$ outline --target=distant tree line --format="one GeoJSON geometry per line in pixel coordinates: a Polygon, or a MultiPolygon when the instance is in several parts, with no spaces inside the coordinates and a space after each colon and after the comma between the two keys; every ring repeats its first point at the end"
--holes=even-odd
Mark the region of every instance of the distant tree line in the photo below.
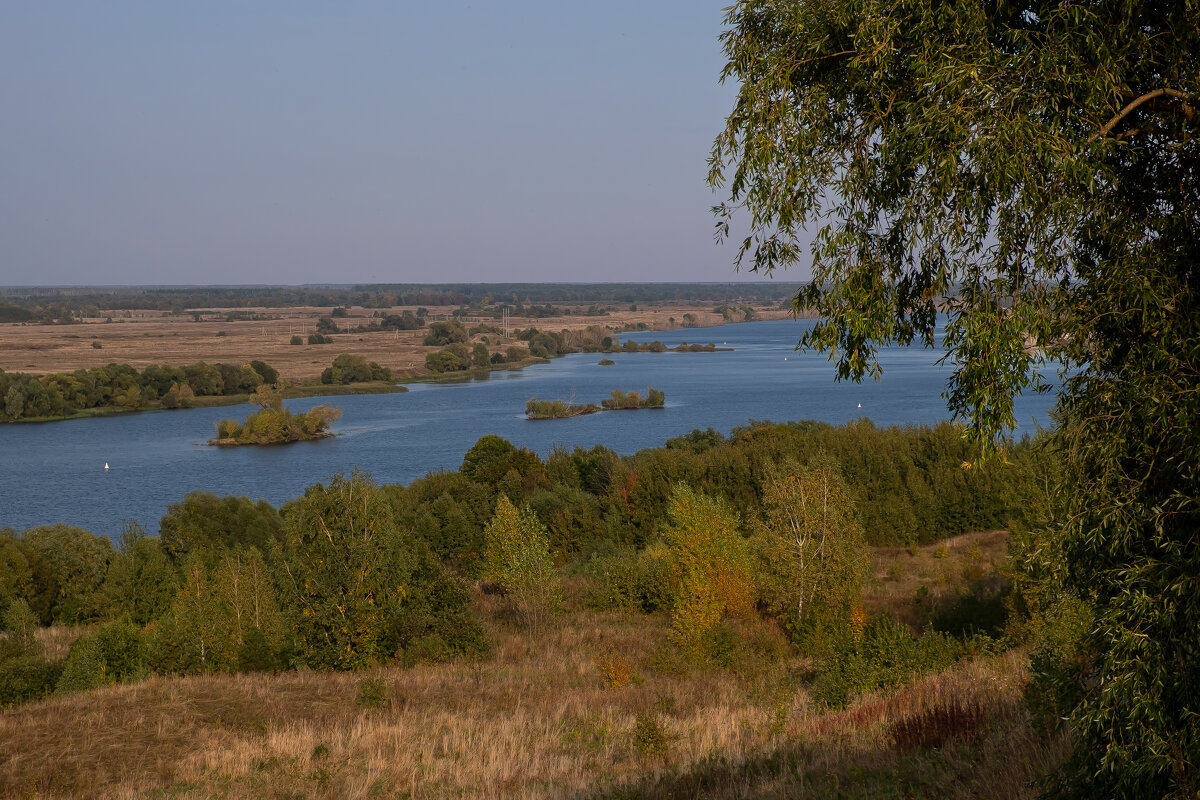
{"type": "Polygon", "coordinates": [[[274,383],[279,380],[278,371],[261,361],[255,360],[243,365],[198,362],[180,367],[153,364],[139,372],[130,365],[113,363],[106,366],[40,376],[0,371],[0,421],[13,422],[23,419],[65,417],[84,410],[108,407],[129,410],[188,407],[197,397],[249,394],[264,383],[274,383]]]}
{"type": "MultiPolygon", "coordinates": [[[[118,364],[40,376],[0,371],[0,422],[15,422],[24,419],[55,419],[94,409],[109,408],[130,411],[158,408],[170,409],[191,407],[199,397],[228,397],[251,394],[263,386],[281,383],[278,371],[260,360],[253,360],[243,365],[199,362],[179,367],[152,364],[139,372],[132,365],[118,364]]],[[[321,373],[321,384],[342,385],[362,382],[393,381],[392,371],[354,354],[342,353],[321,373]]]]}
{"type": "Polygon", "coordinates": [[[497,304],[520,306],[525,316],[558,316],[566,310],[552,307],[551,303],[592,304],[583,314],[601,315],[608,311],[597,306],[604,303],[626,305],[642,302],[699,302],[740,307],[749,303],[784,304],[796,293],[798,285],[773,282],[708,284],[684,283],[540,284],[391,284],[313,287],[280,286],[276,287],[116,288],[0,288],[0,322],[55,321],[97,316],[100,309],[117,310],[149,309],[182,314],[194,309],[224,308],[339,307],[390,308],[395,306],[466,307],[479,309],[497,304]]]}

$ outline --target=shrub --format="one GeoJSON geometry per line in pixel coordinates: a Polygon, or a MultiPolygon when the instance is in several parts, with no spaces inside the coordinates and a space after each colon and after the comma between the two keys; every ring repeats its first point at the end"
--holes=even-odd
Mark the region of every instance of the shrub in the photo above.
{"type": "Polygon", "coordinates": [[[109,622],[94,634],[81,637],[72,644],[55,690],[60,693],[87,690],[103,684],[129,681],[144,677],[148,669],[148,648],[140,631],[127,622],[109,622]]]}
{"type": "Polygon", "coordinates": [[[62,672],[62,664],[48,662],[42,655],[31,655],[6,659],[0,662],[0,708],[39,699],[47,696],[53,692],[62,672]]]}
{"type": "Polygon", "coordinates": [[[1006,601],[1006,587],[988,585],[983,581],[972,581],[967,592],[938,607],[933,616],[932,624],[936,630],[960,637],[980,632],[990,636],[996,635],[1004,629],[1007,620],[1006,601]]]}
{"type": "Polygon", "coordinates": [[[290,339],[290,345],[303,345],[304,341],[303,337],[299,335],[293,335],[290,339]]]}
{"type": "Polygon", "coordinates": [[[267,636],[258,626],[249,629],[245,634],[238,652],[238,670],[246,672],[264,672],[273,671],[279,667],[278,657],[267,636]]]}
{"type": "Polygon", "coordinates": [[[103,661],[106,682],[121,682],[143,678],[147,672],[147,646],[144,638],[138,628],[126,622],[115,621],[103,625],[95,635],[103,661]]]}
{"type": "Polygon", "coordinates": [[[388,696],[388,688],[386,682],[380,677],[364,677],[359,681],[355,704],[360,708],[368,709],[379,708],[387,702],[388,696]]]}
{"type": "Polygon", "coordinates": [[[419,664],[435,664],[449,660],[453,654],[453,650],[438,633],[428,633],[412,639],[403,649],[401,660],[404,666],[409,667],[419,664]]]}
{"type": "Polygon", "coordinates": [[[631,683],[633,679],[633,671],[627,660],[621,655],[611,650],[607,650],[595,657],[595,663],[605,686],[610,689],[615,689],[623,687],[631,683]]]}
{"type": "Polygon", "coordinates": [[[18,597],[11,602],[4,613],[2,630],[8,635],[0,639],[0,662],[12,658],[22,658],[43,655],[43,649],[36,637],[39,621],[23,598],[18,597]]]}
{"type": "Polygon", "coordinates": [[[939,748],[954,739],[973,739],[986,724],[988,719],[988,712],[979,701],[963,701],[952,699],[914,714],[902,717],[888,726],[887,735],[895,748],[903,752],[919,749],[939,748]]]}
{"type": "Polygon", "coordinates": [[[906,626],[885,615],[871,619],[860,641],[847,629],[831,634],[836,640],[830,645],[813,688],[813,696],[835,708],[845,706],[855,695],[895,686],[915,674],[942,670],[953,664],[963,653],[963,645],[945,634],[929,630],[915,638],[906,626]]]}
{"type": "Polygon", "coordinates": [[[670,752],[671,736],[665,728],[652,713],[640,713],[636,717],[633,732],[632,742],[634,749],[640,757],[648,761],[655,761],[667,764],[670,760],[670,752]]]}
{"type": "Polygon", "coordinates": [[[54,691],[64,693],[87,690],[102,685],[105,677],[103,657],[99,643],[95,636],[82,636],[74,642],[64,663],[62,673],[54,691]]]}
{"type": "Polygon", "coordinates": [[[652,545],[639,552],[632,548],[623,548],[607,555],[594,554],[581,571],[596,580],[598,585],[587,600],[594,609],[622,609],[652,613],[669,609],[674,599],[672,567],[668,553],[663,545],[652,545]]]}

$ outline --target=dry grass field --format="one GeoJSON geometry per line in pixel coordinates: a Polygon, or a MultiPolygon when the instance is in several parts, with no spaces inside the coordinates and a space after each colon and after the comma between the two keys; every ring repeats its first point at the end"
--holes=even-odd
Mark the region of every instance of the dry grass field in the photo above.
{"type": "MultiPolygon", "coordinates": [[[[150,364],[182,365],[199,361],[242,364],[258,358],[276,368],[285,379],[293,382],[314,381],[339,353],[349,352],[386,366],[400,375],[425,375],[424,356],[433,349],[420,344],[426,331],[380,332],[352,332],[334,335],[334,344],[290,345],[291,336],[314,334],[318,317],[330,314],[330,308],[268,308],[207,309],[198,323],[191,312],[177,316],[161,311],[113,311],[111,323],[102,317],[71,325],[0,324],[0,370],[44,374],[119,363],[131,364],[140,370],[150,364]],[[226,314],[232,311],[261,318],[253,320],[226,320],[226,314]]],[[[678,324],[685,313],[695,314],[699,326],[720,324],[723,318],[710,307],[645,304],[637,312],[623,311],[600,317],[577,315],[543,318],[510,317],[510,329],[533,327],[554,331],[582,329],[594,324],[619,329],[628,324],[666,331],[674,318],[678,324]]],[[[336,319],[337,325],[355,327],[369,322],[377,309],[350,308],[348,317],[336,319]]],[[[760,320],[787,317],[778,307],[755,308],[760,320]]],[[[465,319],[466,325],[498,324],[494,319],[465,319]]],[[[416,308],[398,307],[382,311],[395,314],[416,308]]],[[[516,340],[495,345],[492,349],[501,351],[516,340]]],[[[430,320],[447,316],[432,308],[430,320]]]]}
{"type": "Polygon", "coordinates": [[[844,710],[830,712],[804,688],[812,665],[780,652],[778,634],[766,626],[742,631],[745,651],[726,669],[685,668],[667,647],[667,618],[583,611],[574,585],[572,609],[537,637],[510,625],[494,597],[475,598],[490,631],[494,654],[485,661],[379,668],[360,673],[297,673],[156,678],[20,707],[0,713],[0,797],[340,798],[614,798],[1033,797],[1035,781],[1063,757],[1064,743],[1032,734],[1022,700],[1027,656],[1019,651],[971,659],[942,674],[922,676],[894,691],[860,697],[844,710]]]}
{"type": "Polygon", "coordinates": [[[863,597],[864,609],[869,613],[887,613],[918,631],[929,621],[930,610],[938,604],[963,591],[968,583],[977,582],[992,586],[1002,579],[998,571],[1007,559],[1008,533],[1002,530],[962,534],[935,544],[912,548],[894,547],[871,547],[871,575],[863,597]]]}

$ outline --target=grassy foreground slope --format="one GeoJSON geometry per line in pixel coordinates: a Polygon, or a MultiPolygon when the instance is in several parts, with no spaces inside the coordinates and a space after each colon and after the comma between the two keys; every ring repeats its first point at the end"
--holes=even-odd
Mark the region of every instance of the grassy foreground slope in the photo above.
{"type": "MultiPolygon", "coordinates": [[[[568,580],[568,611],[534,639],[515,622],[503,598],[477,593],[474,601],[488,628],[493,654],[485,660],[374,669],[356,673],[303,672],[152,678],[21,706],[0,715],[0,797],[523,797],[908,798],[1033,797],[1033,782],[1061,760],[1065,743],[1033,733],[1022,701],[1027,655],[1021,651],[979,654],[942,673],[920,676],[890,692],[862,695],[842,710],[830,711],[807,691],[813,665],[786,647],[780,634],[766,623],[744,624],[737,632],[742,644],[725,668],[688,666],[668,647],[668,617],[583,609],[586,580],[568,580]]],[[[978,573],[993,574],[1004,537],[978,534],[911,550],[875,549],[867,602],[894,612],[904,608],[920,623],[915,590],[949,600],[978,573]]]]}

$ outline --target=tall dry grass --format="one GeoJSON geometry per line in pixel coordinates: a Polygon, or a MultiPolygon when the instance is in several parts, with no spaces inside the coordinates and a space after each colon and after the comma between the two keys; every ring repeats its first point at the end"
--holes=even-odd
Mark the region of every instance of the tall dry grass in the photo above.
{"type": "Polygon", "coordinates": [[[865,587],[863,600],[864,608],[871,614],[886,613],[907,624],[916,632],[928,625],[935,607],[967,591],[973,582],[983,582],[992,587],[1004,582],[1000,569],[1007,560],[1008,532],[1001,530],[963,534],[932,544],[910,548],[898,547],[870,547],[871,572],[865,587]]]}
{"type": "MultiPolygon", "coordinates": [[[[494,656],[487,662],[380,668],[362,673],[299,673],[161,678],[54,699],[0,713],[0,797],[95,797],[544,798],[597,796],[823,797],[834,782],[867,781],[868,791],[933,759],[928,779],[946,783],[933,797],[1030,796],[1026,782],[1047,770],[1061,753],[1030,734],[1020,699],[1025,663],[1019,653],[977,661],[940,676],[925,676],[892,694],[866,697],[833,714],[813,704],[802,686],[807,664],[792,657],[766,662],[749,653],[727,670],[683,670],[665,649],[669,627],[666,618],[573,612],[535,641],[509,625],[494,626],[494,656]],[[894,740],[897,725],[952,702],[976,702],[983,720],[936,751],[898,749],[894,740]],[[387,690],[373,708],[358,700],[364,679],[380,679],[387,690]],[[628,669],[628,680],[612,680],[618,658],[628,669]]],[[[748,642],[770,640],[770,630],[743,631],[748,642]]]]}

